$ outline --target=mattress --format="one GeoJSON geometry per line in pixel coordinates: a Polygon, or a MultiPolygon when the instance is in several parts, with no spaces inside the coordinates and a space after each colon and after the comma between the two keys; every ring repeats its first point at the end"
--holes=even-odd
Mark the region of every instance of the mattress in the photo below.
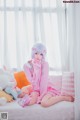
{"type": "Polygon", "coordinates": [[[37,120],[74,120],[74,103],[70,102],[65,102],[67,101],[60,102],[52,106],[47,108],[43,108],[41,105],[37,104],[31,106],[27,106],[24,108],[22,108],[22,107],[18,105],[16,101],[10,103],[8,103],[4,106],[0,106],[0,112],[2,113],[7,112],[8,114],[8,120],[34,120],[32,119],[37,120]]]}

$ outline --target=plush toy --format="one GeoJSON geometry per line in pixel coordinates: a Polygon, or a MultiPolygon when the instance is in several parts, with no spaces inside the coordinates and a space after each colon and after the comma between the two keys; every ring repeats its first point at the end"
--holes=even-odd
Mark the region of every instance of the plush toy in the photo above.
{"type": "Polygon", "coordinates": [[[0,90],[3,90],[7,93],[13,96],[13,99],[17,99],[18,95],[21,94],[21,90],[16,87],[16,82],[14,78],[14,75],[7,71],[1,70],[0,73],[0,90]]]}
{"type": "Polygon", "coordinates": [[[14,80],[14,76],[8,72],[3,70],[0,70],[0,89],[2,89],[2,90],[6,88],[7,86],[11,86],[12,87],[16,85],[16,81],[14,80]]]}
{"type": "Polygon", "coordinates": [[[0,106],[3,105],[5,105],[7,103],[7,99],[5,97],[1,97],[0,100],[0,106]]]}
{"type": "Polygon", "coordinates": [[[13,96],[13,99],[17,99],[20,94],[22,93],[20,89],[15,86],[16,87],[9,87],[11,86],[5,88],[5,92],[13,96]]]}
{"type": "Polygon", "coordinates": [[[13,97],[5,92],[6,91],[0,90],[0,105],[4,105],[6,102],[10,102],[13,101],[13,97]]]}

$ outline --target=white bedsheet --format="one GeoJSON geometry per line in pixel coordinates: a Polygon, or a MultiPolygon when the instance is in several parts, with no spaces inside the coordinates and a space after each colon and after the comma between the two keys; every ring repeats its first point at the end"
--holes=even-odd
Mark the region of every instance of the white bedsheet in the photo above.
{"type": "Polygon", "coordinates": [[[8,112],[8,120],[74,120],[74,103],[68,102],[61,102],[54,105],[50,107],[46,108],[41,107],[41,106],[36,104],[36,105],[31,106],[27,106],[24,108],[23,108],[17,104],[16,100],[15,102],[9,103],[8,103],[4,106],[0,106],[0,112],[8,112]]]}

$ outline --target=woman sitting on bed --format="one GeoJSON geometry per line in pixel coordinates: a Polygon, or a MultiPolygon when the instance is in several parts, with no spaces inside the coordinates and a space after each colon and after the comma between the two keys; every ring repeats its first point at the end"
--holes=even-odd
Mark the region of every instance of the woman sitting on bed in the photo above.
{"type": "Polygon", "coordinates": [[[24,106],[28,105],[32,105],[36,103],[38,103],[42,105],[44,107],[48,107],[52,105],[61,101],[68,101],[73,102],[74,100],[72,96],[62,96],[60,95],[60,91],[56,90],[55,88],[48,85],[49,79],[49,66],[47,61],[46,63],[45,57],[46,53],[46,49],[44,45],[40,43],[38,43],[34,45],[32,49],[32,59],[27,63],[24,65],[24,69],[26,76],[32,84],[33,89],[30,95],[28,97],[28,95],[23,97],[19,102],[20,105],[24,107],[24,106]]]}

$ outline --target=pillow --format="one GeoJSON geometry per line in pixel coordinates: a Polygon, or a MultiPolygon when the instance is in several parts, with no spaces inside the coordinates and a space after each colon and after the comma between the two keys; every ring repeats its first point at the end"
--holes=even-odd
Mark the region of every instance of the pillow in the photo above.
{"type": "Polygon", "coordinates": [[[22,88],[23,87],[31,84],[26,77],[25,73],[23,72],[25,71],[22,71],[14,73],[14,76],[17,83],[17,87],[22,88]]]}
{"type": "Polygon", "coordinates": [[[49,80],[49,86],[51,86],[60,91],[61,91],[62,83],[62,75],[50,75],[49,80]]]}
{"type": "Polygon", "coordinates": [[[74,73],[72,72],[64,72],[62,76],[62,84],[61,95],[69,95],[73,97],[75,96],[74,85],[74,73]]]}

